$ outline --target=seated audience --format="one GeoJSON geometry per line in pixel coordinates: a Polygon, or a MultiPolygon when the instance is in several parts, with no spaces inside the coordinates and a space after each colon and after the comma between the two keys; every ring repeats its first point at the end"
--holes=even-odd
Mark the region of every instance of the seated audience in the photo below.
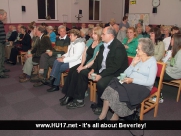
{"type": "Polygon", "coordinates": [[[142,26],[137,26],[139,27],[136,27],[137,38],[140,39],[138,38],[143,38],[142,32],[143,34],[143,30],[142,26]]]}
{"type": "MultiPolygon", "coordinates": [[[[171,38],[172,38],[174,34],[179,33],[179,28],[175,26],[171,28],[171,38]]],[[[170,44],[167,51],[171,50],[172,48],[171,42],[170,44]]]]}
{"type": "Polygon", "coordinates": [[[64,24],[62,25],[66,27],[66,29],[67,35],[71,29],[67,27],[67,24],[66,23],[62,23],[64,24]]]}
{"type": "Polygon", "coordinates": [[[20,51],[27,52],[30,48],[31,50],[31,38],[29,34],[27,33],[26,32],[26,28],[25,26],[21,26],[20,30],[22,35],[24,36],[20,39],[19,40],[20,44],[15,45],[15,48],[12,48],[11,51],[10,58],[8,62],[13,65],[15,65],[17,60],[17,56],[19,52],[20,51]]]}
{"type": "Polygon", "coordinates": [[[123,39],[122,44],[124,44],[124,45],[126,49],[127,55],[130,56],[135,56],[136,54],[136,50],[138,45],[138,41],[135,28],[133,27],[131,27],[127,29],[127,37],[123,39]]]}
{"type": "Polygon", "coordinates": [[[92,34],[93,39],[91,39],[87,42],[86,47],[82,56],[82,60],[81,64],[75,65],[74,67],[70,68],[69,72],[64,85],[62,89],[62,91],[65,95],[64,97],[60,99],[60,103],[63,107],[63,105],[67,105],[67,108],[70,109],[79,108],[84,106],[85,105],[84,103],[85,91],[88,89],[84,88],[88,86],[88,83],[84,82],[80,75],[80,73],[86,69],[90,68],[94,62],[94,60],[99,51],[99,48],[102,44],[101,40],[102,28],[100,27],[96,27],[94,28],[93,29],[93,36],[92,34]],[[69,103],[71,99],[72,98],[73,98],[73,102],[69,103]]]}
{"type": "MultiPolygon", "coordinates": [[[[174,34],[171,41],[172,49],[172,51],[171,58],[166,62],[167,66],[166,64],[166,69],[164,74],[163,81],[166,81],[167,82],[172,80],[181,79],[181,35],[179,32],[178,34],[174,34]]],[[[163,103],[164,99],[163,98],[162,92],[160,95],[161,95],[159,102],[162,103],[163,103]]],[[[154,98],[152,99],[156,101],[156,99],[154,98]]]]}
{"type": "Polygon", "coordinates": [[[84,51],[85,47],[84,39],[80,37],[80,31],[76,29],[71,29],[70,32],[70,37],[71,43],[68,47],[68,52],[63,55],[55,60],[53,66],[52,70],[50,74],[50,77],[48,82],[53,85],[50,89],[46,90],[49,92],[58,91],[59,89],[61,73],[70,68],[74,67],[76,65],[81,63],[83,51],[84,51]]]}
{"type": "Polygon", "coordinates": [[[170,44],[171,38],[170,30],[170,26],[164,26],[163,30],[164,28],[164,34],[162,35],[164,44],[165,46],[165,51],[167,51],[170,44]]]}
{"type": "Polygon", "coordinates": [[[40,71],[44,72],[43,73],[32,78],[31,77],[31,81],[39,81],[32,86],[37,87],[38,87],[43,85],[44,84],[42,83],[46,84],[46,79],[49,68],[50,67],[52,67],[54,62],[57,58],[57,54],[61,54],[62,55],[66,53],[68,48],[68,45],[70,45],[70,38],[67,36],[66,31],[66,27],[62,25],[58,27],[58,33],[61,35],[57,38],[56,39],[55,45],[54,47],[51,51],[43,53],[41,56],[39,66],[40,71]],[[43,80],[43,83],[41,81],[39,80],[43,80]]]}
{"type": "Polygon", "coordinates": [[[36,30],[35,29],[35,33],[39,38],[35,41],[34,45],[35,44],[33,49],[28,51],[27,56],[26,54],[27,58],[23,67],[23,74],[18,78],[20,78],[19,82],[22,83],[29,81],[30,79],[33,66],[34,65],[38,65],[39,63],[40,57],[42,53],[46,52],[46,50],[50,50],[52,49],[51,42],[49,38],[49,37],[44,34],[45,29],[41,26],[39,26],[35,28],[36,30]]]}
{"type": "Polygon", "coordinates": [[[54,31],[54,28],[51,26],[47,26],[46,29],[47,30],[47,34],[49,37],[53,47],[54,47],[56,39],[56,35],[54,31]]]}
{"type": "Polygon", "coordinates": [[[125,29],[126,28],[127,30],[130,26],[128,22],[128,17],[126,16],[124,16],[119,26],[120,30],[125,29]]]}
{"type": "Polygon", "coordinates": [[[145,38],[150,38],[150,34],[149,36],[151,28],[153,26],[149,25],[145,25],[145,32],[142,33],[144,39],[145,38]]]}
{"type": "MultiPolygon", "coordinates": [[[[115,30],[111,27],[106,27],[103,29],[102,36],[102,40],[104,43],[101,47],[100,45],[100,50],[92,66],[88,69],[86,69],[80,73],[81,78],[83,79],[82,82],[88,83],[88,77],[89,78],[91,78],[92,73],[96,73],[96,75],[94,81],[98,82],[96,84],[96,85],[98,97],[97,98],[97,104],[92,104],[94,114],[100,114],[102,110],[103,102],[100,97],[109,83],[113,77],[117,77],[120,73],[124,72],[124,71],[128,66],[128,60],[126,51],[124,47],[119,40],[117,40],[115,36],[116,34],[115,30]]],[[[85,85],[83,90],[86,90],[87,86],[86,87],[85,85]]]]}
{"type": "Polygon", "coordinates": [[[136,56],[134,58],[131,64],[124,72],[126,74],[126,78],[122,79],[122,84],[120,83],[118,78],[116,77],[111,80],[108,86],[103,93],[101,97],[104,101],[104,103],[102,111],[100,115],[97,120],[106,120],[106,117],[109,107],[115,112],[110,120],[119,120],[119,117],[125,117],[133,114],[136,109],[136,108],[145,98],[149,96],[155,80],[157,71],[157,66],[155,58],[153,57],[154,53],[154,46],[151,40],[147,38],[140,38],[136,56]]]}
{"type": "Polygon", "coordinates": [[[155,48],[154,52],[154,56],[157,61],[159,61],[164,57],[165,53],[165,48],[164,44],[162,40],[161,33],[160,29],[156,27],[152,27],[154,28],[151,28],[150,33],[150,39],[151,39],[153,43],[155,48]]]}
{"type": "Polygon", "coordinates": [[[16,28],[13,24],[11,27],[11,33],[10,37],[6,40],[9,44],[10,45],[6,45],[5,49],[6,55],[6,60],[7,58],[6,62],[9,61],[10,54],[11,52],[12,47],[13,49],[13,44],[15,41],[18,35],[17,30],[16,32],[16,28]]]}

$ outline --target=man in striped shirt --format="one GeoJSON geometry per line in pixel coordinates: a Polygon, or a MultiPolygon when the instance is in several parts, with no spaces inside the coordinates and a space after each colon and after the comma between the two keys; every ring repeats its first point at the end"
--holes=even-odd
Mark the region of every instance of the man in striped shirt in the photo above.
{"type": "Polygon", "coordinates": [[[4,28],[4,25],[2,21],[4,21],[6,19],[7,15],[6,11],[2,9],[0,9],[0,78],[8,78],[9,76],[3,73],[5,72],[9,72],[11,70],[5,69],[4,65],[5,55],[5,48],[6,36],[4,28]]]}

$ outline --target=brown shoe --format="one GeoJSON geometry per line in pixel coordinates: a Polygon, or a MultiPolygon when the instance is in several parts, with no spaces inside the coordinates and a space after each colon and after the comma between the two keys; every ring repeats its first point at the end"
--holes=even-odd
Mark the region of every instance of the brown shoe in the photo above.
{"type": "Polygon", "coordinates": [[[39,87],[45,85],[40,81],[36,83],[32,86],[36,87],[39,87]]]}
{"type": "Polygon", "coordinates": [[[22,79],[26,78],[26,73],[25,75],[24,73],[20,75],[19,78],[22,79]]]}
{"type": "Polygon", "coordinates": [[[30,81],[31,82],[36,82],[40,81],[39,76],[37,75],[33,77],[32,77],[30,81]]]}
{"type": "Polygon", "coordinates": [[[24,83],[30,81],[30,78],[23,78],[25,79],[20,79],[19,81],[20,83],[24,83]]]}

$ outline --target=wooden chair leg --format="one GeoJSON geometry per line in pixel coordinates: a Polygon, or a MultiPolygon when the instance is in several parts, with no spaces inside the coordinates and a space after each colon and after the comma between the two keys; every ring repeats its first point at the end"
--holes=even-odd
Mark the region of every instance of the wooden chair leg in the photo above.
{"type": "Polygon", "coordinates": [[[93,83],[93,102],[96,102],[96,83],[93,83]]]}
{"type": "Polygon", "coordinates": [[[177,99],[177,103],[179,101],[181,89],[181,84],[178,90],[177,99]]]}
{"type": "Polygon", "coordinates": [[[90,101],[93,101],[93,85],[92,81],[89,82],[90,86],[90,101]]]}

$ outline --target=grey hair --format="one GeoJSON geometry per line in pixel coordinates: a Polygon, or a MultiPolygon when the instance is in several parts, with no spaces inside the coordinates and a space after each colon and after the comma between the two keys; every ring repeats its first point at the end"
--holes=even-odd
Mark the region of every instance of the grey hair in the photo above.
{"type": "Polygon", "coordinates": [[[111,34],[115,37],[116,37],[116,33],[115,29],[111,26],[108,26],[107,29],[107,34],[111,34]]]}
{"type": "Polygon", "coordinates": [[[147,54],[147,56],[153,56],[154,54],[154,45],[151,39],[147,38],[141,38],[138,40],[138,44],[141,44],[141,48],[143,52],[147,54]]]}
{"type": "Polygon", "coordinates": [[[58,28],[58,30],[61,29],[65,29],[66,31],[66,27],[64,25],[60,25],[58,28]]]}
{"type": "Polygon", "coordinates": [[[3,15],[5,14],[3,13],[8,13],[3,9],[0,9],[0,14],[3,15]]]}
{"type": "Polygon", "coordinates": [[[54,30],[55,29],[51,26],[46,27],[50,30],[54,30]]]}

